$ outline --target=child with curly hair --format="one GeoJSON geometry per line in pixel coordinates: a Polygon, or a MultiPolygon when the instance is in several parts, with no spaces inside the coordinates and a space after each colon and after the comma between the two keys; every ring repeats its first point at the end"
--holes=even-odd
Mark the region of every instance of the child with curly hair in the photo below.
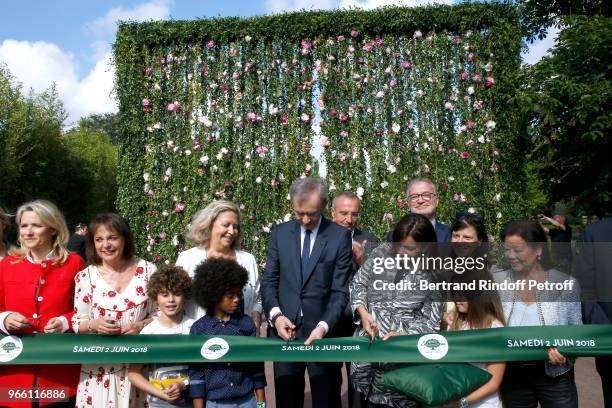
{"type": "MultiPolygon", "coordinates": [[[[147,286],[147,294],[150,299],[156,302],[160,312],[159,317],[144,327],[140,334],[189,334],[192,325],[195,320],[185,317],[183,311],[186,300],[191,297],[192,289],[192,281],[188,273],[180,267],[174,266],[167,266],[161,268],[152,274],[147,286]]],[[[128,379],[134,386],[148,394],[145,408],[191,407],[185,392],[189,383],[188,376],[188,365],[148,364],[131,364],[129,368],[128,379]]]]}
{"type": "MultiPolygon", "coordinates": [[[[205,335],[214,335],[255,336],[256,330],[253,320],[241,312],[240,305],[242,289],[248,280],[248,272],[236,262],[228,259],[210,258],[196,268],[193,285],[195,302],[206,311],[206,315],[196,321],[191,328],[190,334],[205,335]]],[[[189,396],[193,399],[193,408],[265,408],[265,390],[266,382],[263,362],[253,363],[222,363],[209,362],[189,365],[190,384],[189,396]]]]}

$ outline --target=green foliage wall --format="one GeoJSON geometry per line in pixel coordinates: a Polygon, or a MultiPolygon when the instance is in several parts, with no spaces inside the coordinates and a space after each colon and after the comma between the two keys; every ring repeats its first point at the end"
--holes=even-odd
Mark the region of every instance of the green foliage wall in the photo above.
{"type": "Polygon", "coordinates": [[[449,222],[457,209],[473,208],[484,215],[492,232],[518,213],[522,186],[519,155],[516,145],[517,121],[506,110],[506,102],[514,93],[516,72],[519,67],[520,31],[516,11],[512,6],[471,4],[451,7],[390,8],[367,11],[306,12],[243,19],[225,18],[208,20],[121,24],[115,46],[120,117],[120,153],[118,209],[130,220],[142,253],[157,261],[174,261],[192,214],[216,198],[227,198],[238,202],[242,210],[246,247],[263,262],[269,230],[276,224],[291,217],[287,188],[295,177],[313,174],[317,160],[325,161],[331,194],[350,188],[362,197],[363,223],[381,236],[406,212],[405,183],[417,175],[434,179],[440,189],[439,219],[449,222]]]}

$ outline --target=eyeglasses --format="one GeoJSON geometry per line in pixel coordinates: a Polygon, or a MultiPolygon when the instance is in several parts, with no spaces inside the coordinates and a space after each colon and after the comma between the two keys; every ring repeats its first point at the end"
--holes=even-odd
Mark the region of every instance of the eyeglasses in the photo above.
{"type": "Polygon", "coordinates": [[[436,198],[437,194],[428,192],[417,194],[412,194],[408,196],[408,199],[413,202],[418,201],[419,197],[420,197],[425,201],[431,201],[435,196],[436,198]]]}

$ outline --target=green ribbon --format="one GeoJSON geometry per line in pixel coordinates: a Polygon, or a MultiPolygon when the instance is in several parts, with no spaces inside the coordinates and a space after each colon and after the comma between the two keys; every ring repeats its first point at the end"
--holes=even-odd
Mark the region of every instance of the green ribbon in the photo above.
{"type": "Polygon", "coordinates": [[[378,340],[372,343],[368,337],[351,337],[322,339],[307,347],[300,341],[285,342],[279,339],[232,336],[172,335],[107,336],[64,334],[36,334],[16,336],[5,336],[0,339],[0,365],[27,364],[74,364],[151,363],[211,362],[285,361],[304,362],[314,361],[325,362],[358,361],[365,362],[394,362],[401,363],[521,361],[547,359],[547,348],[556,347],[566,356],[593,356],[612,355],[612,325],[586,325],[577,326],[515,327],[449,332],[431,335],[413,335],[393,337],[386,341],[378,340]]]}

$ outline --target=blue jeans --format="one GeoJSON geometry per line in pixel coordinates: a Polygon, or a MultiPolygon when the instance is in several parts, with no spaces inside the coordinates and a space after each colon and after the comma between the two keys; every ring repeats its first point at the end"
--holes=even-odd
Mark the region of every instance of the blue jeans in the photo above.
{"type": "Polygon", "coordinates": [[[254,394],[251,394],[242,398],[238,398],[227,400],[219,400],[213,401],[207,399],[205,407],[208,408],[256,408],[256,399],[254,394]]]}

